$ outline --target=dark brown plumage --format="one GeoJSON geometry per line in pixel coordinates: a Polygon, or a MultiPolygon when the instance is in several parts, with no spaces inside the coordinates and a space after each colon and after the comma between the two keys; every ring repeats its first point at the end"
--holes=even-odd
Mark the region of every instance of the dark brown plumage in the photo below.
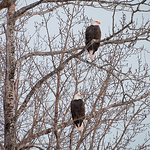
{"type": "Polygon", "coordinates": [[[85,118],[85,108],[84,103],[81,98],[82,95],[78,94],[76,94],[73,101],[71,101],[71,111],[72,117],[74,121],[74,123],[76,127],[79,131],[84,129],[83,125],[83,121],[85,118]]]}
{"type": "MultiPolygon", "coordinates": [[[[95,21],[95,20],[91,23],[93,24],[88,27],[87,28],[85,34],[85,43],[86,45],[90,44],[93,39],[100,40],[101,38],[101,31],[99,26],[100,22],[99,21],[95,21]]],[[[100,45],[100,43],[94,43],[87,48],[87,49],[89,53],[91,58],[95,57],[94,56],[94,54],[97,50],[100,45]]]]}

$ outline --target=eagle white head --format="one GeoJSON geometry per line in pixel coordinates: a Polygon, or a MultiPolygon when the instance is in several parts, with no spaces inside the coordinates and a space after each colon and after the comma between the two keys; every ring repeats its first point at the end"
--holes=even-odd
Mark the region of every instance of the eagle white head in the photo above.
{"type": "Polygon", "coordinates": [[[77,93],[74,97],[75,100],[81,99],[82,95],[78,93],[78,95],[77,93]]]}
{"type": "Polygon", "coordinates": [[[93,20],[92,23],[92,25],[99,25],[101,23],[97,20],[93,20]]]}

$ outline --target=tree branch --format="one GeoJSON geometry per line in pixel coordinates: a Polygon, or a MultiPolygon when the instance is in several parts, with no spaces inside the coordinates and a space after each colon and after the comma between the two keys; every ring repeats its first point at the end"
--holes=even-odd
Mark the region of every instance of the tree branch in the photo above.
{"type": "MultiPolygon", "coordinates": [[[[113,34],[106,38],[102,40],[95,40],[94,38],[93,43],[96,42],[96,43],[98,42],[102,43],[99,45],[102,46],[108,44],[123,44],[127,42],[133,42],[139,40],[146,40],[143,38],[144,39],[139,39],[138,36],[141,36],[149,32],[150,32],[150,30],[147,30],[135,36],[129,38],[118,40],[109,40],[113,37],[118,34],[122,31],[127,27],[128,27],[130,23],[127,26],[113,34]]],[[[35,56],[45,56],[52,55],[50,56],[66,53],[70,53],[74,51],[76,51],[80,49],[82,49],[85,47],[83,46],[75,48],[74,49],[61,51],[47,52],[35,52],[29,53],[25,55],[20,58],[15,62],[16,66],[17,67],[21,62],[30,57],[35,56]]]]}
{"type": "MultiPolygon", "coordinates": [[[[35,2],[29,5],[22,8],[15,13],[14,16],[16,19],[20,16],[22,15],[29,10],[42,3],[49,3],[47,2],[51,3],[53,2],[56,3],[61,2],[63,6],[64,4],[65,6],[64,1],[67,4],[74,4],[71,2],[76,2],[76,0],[41,0],[37,2],[35,2]],[[72,3],[69,3],[70,2],[72,3]]],[[[117,5],[134,6],[138,5],[137,6],[141,4],[143,4],[147,1],[145,0],[144,0],[141,2],[132,4],[129,2],[119,1],[121,2],[117,1],[113,1],[113,2],[108,1],[104,1],[90,0],[83,0],[80,2],[99,2],[101,4],[108,4],[117,5]]],[[[4,0],[0,3],[0,10],[4,8],[6,8],[10,6],[11,4],[9,3],[5,3],[9,1],[8,0],[4,2],[4,0]]],[[[57,8],[58,7],[60,6],[56,6],[56,8],[54,6],[54,8],[47,11],[46,12],[52,11],[57,8]]]]}
{"type": "MultiPolygon", "coordinates": [[[[149,96],[150,96],[150,92],[149,92],[147,93],[146,93],[139,97],[135,99],[134,99],[130,97],[131,99],[131,100],[123,102],[117,103],[112,104],[107,107],[104,108],[103,111],[104,112],[110,108],[112,107],[116,107],[129,104],[133,103],[149,96]]],[[[128,94],[128,96],[129,96],[129,95],[128,94]]]]}
{"type": "Polygon", "coordinates": [[[74,51],[76,51],[80,49],[83,49],[85,47],[81,46],[83,47],[79,47],[69,50],[60,51],[48,52],[35,52],[29,53],[25,55],[20,58],[15,62],[16,66],[17,67],[21,62],[30,57],[35,56],[47,56],[51,55],[52,56],[65,53],[70,53],[74,51]]]}
{"type": "MultiPolygon", "coordinates": [[[[95,118],[98,114],[98,116],[102,113],[106,112],[109,108],[115,107],[122,106],[133,103],[134,102],[138,101],[144,98],[145,98],[150,95],[150,92],[149,92],[145,94],[144,94],[138,98],[130,100],[131,101],[127,101],[123,103],[122,102],[118,103],[115,103],[108,106],[102,109],[101,111],[95,112],[95,114],[89,115],[86,116],[86,120],[88,120],[92,118],[95,118]]],[[[21,145],[23,145],[29,142],[31,138],[34,139],[40,137],[40,136],[48,134],[55,131],[55,127],[51,127],[51,128],[46,129],[34,134],[30,135],[30,138],[26,137],[28,138],[26,138],[17,145],[18,148],[18,145],[21,149],[21,145]]],[[[56,127],[58,128],[56,129],[61,129],[71,125],[72,123],[73,125],[73,120],[68,120],[70,121],[64,122],[56,127]]],[[[101,120],[101,124],[102,123],[106,122],[106,120],[101,120]]],[[[110,120],[112,120],[111,118],[110,120]]],[[[108,119],[107,120],[108,122],[108,119]]]]}
{"type": "Polygon", "coordinates": [[[24,13],[32,8],[33,8],[38,5],[42,3],[43,0],[39,0],[41,1],[35,2],[29,5],[22,8],[16,12],[15,11],[14,18],[16,19],[20,16],[24,14],[24,13]]]}
{"type": "Polygon", "coordinates": [[[5,9],[3,8],[7,8],[11,6],[11,4],[10,0],[3,0],[0,4],[0,10],[5,9]]]}
{"type": "Polygon", "coordinates": [[[0,147],[2,150],[6,150],[5,149],[2,143],[1,142],[0,140],[0,147]]]}
{"type": "Polygon", "coordinates": [[[58,66],[55,70],[48,74],[36,83],[35,86],[34,86],[26,97],[26,98],[21,106],[17,112],[14,118],[12,118],[16,121],[19,116],[23,110],[24,110],[27,105],[27,104],[32,96],[38,87],[39,88],[42,84],[42,83],[55,74],[59,72],[63,69],[64,69],[64,68],[70,60],[78,56],[79,55],[80,55],[85,51],[86,47],[84,47],[80,52],[75,54],[71,56],[58,66]]]}

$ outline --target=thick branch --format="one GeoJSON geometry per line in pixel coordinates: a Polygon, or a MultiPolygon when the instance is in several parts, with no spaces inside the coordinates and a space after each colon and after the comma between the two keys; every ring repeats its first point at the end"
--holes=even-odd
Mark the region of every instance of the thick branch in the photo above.
{"type": "Polygon", "coordinates": [[[22,15],[27,11],[42,3],[43,0],[39,0],[41,1],[35,2],[29,5],[24,7],[19,10],[14,14],[14,18],[16,18],[16,19],[21,15],[22,15]]]}
{"type": "Polygon", "coordinates": [[[16,61],[16,67],[23,61],[28,58],[34,56],[47,56],[51,55],[52,56],[65,53],[70,53],[74,51],[76,51],[80,49],[81,49],[85,48],[83,46],[81,47],[76,48],[69,50],[60,51],[48,52],[35,52],[29,53],[23,56],[16,61]]]}
{"type": "Polygon", "coordinates": [[[7,8],[11,6],[11,2],[8,0],[3,0],[0,4],[0,10],[5,9],[3,8],[7,8]]]}
{"type": "MultiPolygon", "coordinates": [[[[135,6],[141,4],[145,4],[143,3],[147,1],[145,0],[141,1],[143,2],[132,3],[129,1],[130,2],[126,1],[128,2],[122,1],[111,1],[107,0],[109,1],[99,0],[81,0],[84,2],[98,2],[102,4],[115,4],[120,5],[118,4],[123,5],[128,6],[126,5],[131,6],[135,6]]],[[[64,2],[75,1],[75,2],[78,0],[44,0],[43,3],[52,2],[64,2]]]]}

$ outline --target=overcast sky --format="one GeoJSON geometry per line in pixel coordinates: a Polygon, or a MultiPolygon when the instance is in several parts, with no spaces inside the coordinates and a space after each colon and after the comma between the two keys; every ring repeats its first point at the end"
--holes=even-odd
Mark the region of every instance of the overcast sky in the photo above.
{"type": "MultiPolygon", "coordinates": [[[[95,19],[100,21],[101,23],[100,27],[102,32],[102,39],[109,35],[110,32],[111,34],[112,26],[112,13],[111,11],[107,11],[103,9],[98,8],[86,7],[85,8],[85,13],[88,17],[90,19],[95,19]]],[[[147,52],[143,52],[139,55],[141,55],[143,59],[142,58],[143,63],[147,62],[150,66],[150,60],[149,62],[150,56],[150,43],[141,41],[143,42],[138,42],[138,45],[139,47],[143,45],[144,43],[144,46],[147,50],[147,52]]],[[[41,22],[41,17],[39,16],[35,16],[28,20],[26,26],[27,30],[26,35],[29,35],[34,31],[35,27],[34,29],[35,22],[41,22]]],[[[49,26],[50,34],[53,35],[57,34],[58,30],[58,25],[56,24],[57,22],[55,16],[55,14],[53,14],[54,16],[52,19],[53,22],[54,20],[54,24],[50,24],[49,26]]],[[[137,64],[138,64],[137,61],[138,54],[137,56],[133,56],[129,58],[128,59],[128,63],[133,67],[133,71],[138,67],[137,64]]],[[[141,23],[142,21],[142,17],[144,17],[145,21],[149,19],[150,18],[150,14],[148,13],[138,13],[138,15],[136,15],[137,22],[141,23]]],[[[119,24],[119,20],[122,15],[123,12],[121,11],[117,12],[116,13],[115,22],[119,24]]],[[[142,142],[141,133],[137,138],[135,143],[132,145],[134,146],[141,143],[139,142],[142,142]]],[[[128,20],[130,17],[130,12],[124,12],[127,16],[128,20]]],[[[75,31],[79,30],[83,30],[83,28],[81,25],[80,28],[78,26],[75,31]]],[[[23,5],[23,4],[20,0],[19,4],[21,8],[23,5]]],[[[144,132],[143,135],[144,138],[145,136],[145,135],[147,132],[147,130],[145,134],[144,132]]],[[[43,36],[45,33],[45,31],[43,31],[43,36]]],[[[142,9],[147,9],[146,7],[142,9]]],[[[149,121],[148,118],[147,121],[149,121]]],[[[32,2],[34,2],[33,0],[32,2]]],[[[62,16],[63,18],[63,15],[62,16]]],[[[83,23],[84,25],[84,22],[83,23]]],[[[42,35],[42,32],[41,33],[42,35]]]]}

